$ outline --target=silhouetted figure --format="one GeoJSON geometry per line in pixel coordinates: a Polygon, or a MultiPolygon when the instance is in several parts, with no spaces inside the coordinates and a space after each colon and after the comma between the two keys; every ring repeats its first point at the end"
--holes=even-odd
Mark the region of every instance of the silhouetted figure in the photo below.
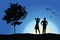
{"type": "Polygon", "coordinates": [[[47,23],[46,18],[44,18],[44,19],[41,23],[43,26],[43,34],[45,34],[46,33],[46,29],[48,22],[47,23]]]}
{"type": "Polygon", "coordinates": [[[9,24],[14,25],[14,35],[15,33],[15,26],[17,25],[21,25],[19,24],[23,23],[18,21],[25,19],[27,15],[27,13],[25,9],[26,8],[22,6],[17,3],[16,4],[12,3],[14,4],[10,3],[10,7],[4,11],[5,13],[4,17],[2,19],[8,22],[7,23],[7,24],[11,23],[9,24]]]}
{"type": "Polygon", "coordinates": [[[35,18],[36,22],[35,29],[37,35],[37,31],[38,31],[40,35],[39,24],[40,19],[39,18],[35,18]]]}

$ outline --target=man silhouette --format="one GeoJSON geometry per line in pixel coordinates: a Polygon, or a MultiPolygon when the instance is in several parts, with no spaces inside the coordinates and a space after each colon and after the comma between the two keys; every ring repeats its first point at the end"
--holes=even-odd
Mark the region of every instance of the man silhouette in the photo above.
{"type": "Polygon", "coordinates": [[[47,22],[45,17],[43,21],[42,19],[41,25],[43,26],[43,34],[47,33],[46,32],[46,29],[48,22],[47,22]]]}
{"type": "Polygon", "coordinates": [[[37,29],[40,35],[39,24],[40,19],[39,18],[35,18],[36,22],[35,29],[37,35],[37,29]]]}

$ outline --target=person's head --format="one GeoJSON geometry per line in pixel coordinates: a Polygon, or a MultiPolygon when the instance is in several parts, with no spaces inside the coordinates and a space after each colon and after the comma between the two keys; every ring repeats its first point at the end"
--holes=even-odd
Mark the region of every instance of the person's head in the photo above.
{"type": "Polygon", "coordinates": [[[35,18],[36,21],[40,20],[40,18],[35,18]]]}
{"type": "Polygon", "coordinates": [[[46,20],[46,18],[43,19],[46,20]]]}

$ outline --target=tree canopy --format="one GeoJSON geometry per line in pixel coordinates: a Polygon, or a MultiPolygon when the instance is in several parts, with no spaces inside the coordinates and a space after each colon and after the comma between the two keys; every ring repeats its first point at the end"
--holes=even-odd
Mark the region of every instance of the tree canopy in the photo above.
{"type": "Polygon", "coordinates": [[[14,4],[10,3],[10,7],[8,9],[4,10],[5,14],[3,18],[3,20],[7,21],[7,24],[12,23],[10,24],[16,26],[18,23],[18,25],[22,23],[23,22],[19,22],[18,20],[22,20],[26,18],[27,14],[27,10],[26,12],[25,7],[22,6],[17,3],[16,4],[12,3],[14,4]]]}

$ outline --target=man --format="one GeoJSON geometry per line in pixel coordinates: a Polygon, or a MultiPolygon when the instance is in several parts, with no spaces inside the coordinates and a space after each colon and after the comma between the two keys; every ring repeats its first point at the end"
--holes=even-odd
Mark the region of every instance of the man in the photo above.
{"type": "Polygon", "coordinates": [[[46,18],[44,18],[44,19],[41,23],[41,24],[43,27],[43,34],[47,33],[46,32],[46,28],[48,24],[48,21],[47,23],[46,18]]]}
{"type": "Polygon", "coordinates": [[[40,35],[39,24],[40,19],[39,18],[35,18],[36,22],[35,29],[37,35],[37,29],[40,35]]]}

